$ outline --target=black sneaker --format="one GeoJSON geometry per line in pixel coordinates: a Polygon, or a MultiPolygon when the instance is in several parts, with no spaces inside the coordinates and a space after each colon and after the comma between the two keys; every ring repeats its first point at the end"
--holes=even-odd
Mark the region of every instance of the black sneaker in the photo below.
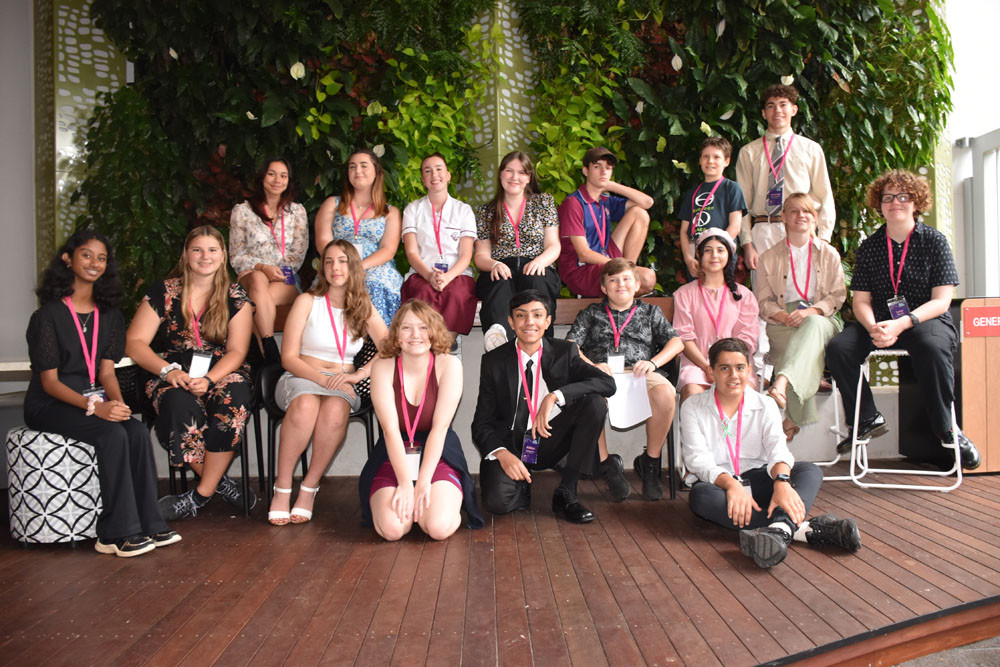
{"type": "Polygon", "coordinates": [[[859,530],[855,520],[851,519],[837,519],[833,514],[825,514],[808,520],[810,529],[806,534],[807,542],[812,545],[827,545],[839,547],[851,552],[857,552],[861,547],[861,539],[859,530]]]}
{"type": "Polygon", "coordinates": [[[157,548],[168,546],[177,542],[181,541],[182,538],[180,534],[172,530],[167,530],[153,535],[150,537],[157,548]]]}
{"type": "MultiPolygon", "coordinates": [[[[223,475],[218,484],[215,493],[223,498],[232,505],[241,509],[243,508],[243,491],[241,485],[227,475],[223,475]]],[[[249,500],[249,508],[253,509],[257,503],[257,498],[253,491],[248,486],[249,500]]]]}
{"type": "Polygon", "coordinates": [[[614,502],[621,502],[630,495],[631,488],[624,476],[624,472],[623,462],[621,456],[617,454],[610,454],[600,465],[601,473],[607,484],[609,492],[614,502]]]}
{"type": "Polygon", "coordinates": [[[661,474],[660,459],[652,459],[644,453],[637,456],[634,461],[633,465],[636,472],[642,481],[643,487],[642,495],[646,499],[652,501],[657,501],[661,499],[663,494],[663,490],[661,480],[661,474]]]}
{"type": "MultiPolygon", "coordinates": [[[[872,438],[881,436],[889,432],[889,428],[883,416],[877,411],[875,416],[868,420],[859,423],[858,441],[863,441],[872,438]]],[[[848,427],[847,436],[837,445],[837,454],[846,454],[850,453],[852,445],[852,428],[848,427]]]]}
{"type": "Polygon", "coordinates": [[[113,554],[125,558],[141,555],[155,549],[155,544],[150,538],[140,535],[134,535],[129,537],[108,541],[98,538],[95,544],[95,550],[100,553],[107,554],[113,554]]]}
{"type": "Polygon", "coordinates": [[[185,518],[192,518],[196,516],[200,507],[195,501],[193,495],[195,489],[191,489],[178,495],[169,495],[164,497],[159,500],[159,506],[162,516],[165,521],[170,522],[185,518]]]}
{"type": "Polygon", "coordinates": [[[792,540],[791,535],[782,529],[775,527],[762,527],[762,528],[742,530],[739,535],[740,539],[740,547],[743,554],[753,558],[758,567],[769,568],[782,562],[787,554],[787,549],[792,540]]]}

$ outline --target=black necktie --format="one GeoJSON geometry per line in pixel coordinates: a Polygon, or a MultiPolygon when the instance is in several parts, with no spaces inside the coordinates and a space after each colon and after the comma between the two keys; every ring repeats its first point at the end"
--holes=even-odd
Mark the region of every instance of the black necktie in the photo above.
{"type": "MultiPolygon", "coordinates": [[[[530,392],[533,391],[533,374],[532,369],[534,362],[530,358],[525,365],[525,379],[526,387],[522,388],[525,400],[525,405],[528,406],[528,397],[530,392]]],[[[530,416],[530,408],[526,408],[525,413],[526,415],[523,422],[518,422],[526,425],[528,423],[530,416]]]]}

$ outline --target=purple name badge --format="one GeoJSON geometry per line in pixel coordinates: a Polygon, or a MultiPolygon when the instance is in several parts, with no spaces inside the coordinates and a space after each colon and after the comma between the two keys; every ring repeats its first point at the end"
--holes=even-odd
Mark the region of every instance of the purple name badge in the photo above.
{"type": "Polygon", "coordinates": [[[904,296],[898,296],[887,301],[888,308],[892,319],[897,319],[908,316],[910,312],[908,306],[907,302],[904,296]]]}
{"type": "Polygon", "coordinates": [[[532,437],[531,433],[529,430],[524,436],[521,459],[524,464],[533,465],[537,463],[537,459],[539,442],[538,439],[532,437]]]}
{"type": "Polygon", "coordinates": [[[448,271],[450,267],[447,263],[443,262],[438,262],[433,264],[433,268],[444,273],[448,271]]]}
{"type": "Polygon", "coordinates": [[[281,269],[285,277],[284,284],[291,285],[295,285],[295,274],[290,266],[282,266],[281,269]]]}
{"type": "Polygon", "coordinates": [[[806,300],[803,300],[798,303],[797,308],[798,309],[805,309],[810,307],[814,304],[806,300]]]}
{"type": "Polygon", "coordinates": [[[782,206],[782,189],[776,187],[768,190],[766,200],[768,209],[782,206]]]}

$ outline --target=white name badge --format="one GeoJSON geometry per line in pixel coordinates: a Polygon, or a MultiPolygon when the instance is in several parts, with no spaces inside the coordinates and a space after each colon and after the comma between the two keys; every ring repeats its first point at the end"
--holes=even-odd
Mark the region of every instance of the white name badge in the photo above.
{"type": "Polygon", "coordinates": [[[624,373],[625,363],[625,356],[620,354],[609,354],[606,360],[613,374],[619,374],[624,373]]]}
{"type": "Polygon", "coordinates": [[[410,474],[411,481],[416,482],[418,478],[419,474],[421,455],[420,450],[409,451],[405,454],[407,467],[410,474]]]}
{"type": "Polygon", "coordinates": [[[210,368],[212,356],[208,354],[197,352],[193,352],[188,375],[192,378],[200,378],[206,376],[210,368]]]}
{"type": "Polygon", "coordinates": [[[351,242],[351,244],[357,251],[360,258],[364,260],[365,256],[363,246],[361,243],[351,242]]]}

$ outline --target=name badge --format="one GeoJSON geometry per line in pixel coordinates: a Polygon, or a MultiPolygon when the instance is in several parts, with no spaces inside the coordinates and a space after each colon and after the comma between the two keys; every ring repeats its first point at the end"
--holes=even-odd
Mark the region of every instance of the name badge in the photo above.
{"type": "Polygon", "coordinates": [[[416,482],[419,475],[422,447],[422,443],[410,443],[404,445],[404,449],[407,468],[410,474],[411,481],[416,482]]]}
{"type": "Polygon", "coordinates": [[[615,349],[610,349],[607,358],[607,363],[613,373],[618,374],[624,373],[625,365],[625,356],[615,349]]]}
{"type": "Polygon", "coordinates": [[[533,465],[537,463],[537,459],[539,443],[538,439],[532,437],[531,431],[527,431],[524,436],[521,459],[522,462],[528,465],[533,465]]]}
{"type": "Polygon", "coordinates": [[[813,305],[810,301],[806,300],[802,300],[797,304],[797,309],[801,310],[804,309],[811,307],[813,305]]]}
{"type": "Polygon", "coordinates": [[[782,202],[783,188],[776,187],[768,190],[766,200],[768,209],[782,206],[782,202]]]}
{"type": "Polygon", "coordinates": [[[105,392],[101,387],[92,385],[91,388],[81,394],[86,398],[95,395],[99,397],[99,401],[103,402],[107,400],[105,392]]]}
{"type": "Polygon", "coordinates": [[[442,262],[437,262],[433,264],[433,269],[443,272],[447,272],[450,268],[448,263],[441,261],[442,262]]]}
{"type": "Polygon", "coordinates": [[[364,259],[366,255],[365,255],[363,247],[361,243],[351,242],[351,245],[355,248],[358,253],[360,258],[364,259]]]}
{"type": "Polygon", "coordinates": [[[295,274],[291,266],[281,266],[282,273],[285,275],[284,284],[289,285],[295,285],[295,274]]]}
{"type": "Polygon", "coordinates": [[[735,478],[740,482],[744,490],[752,497],[752,490],[751,485],[749,480],[744,479],[740,477],[735,478]]]}
{"type": "Polygon", "coordinates": [[[910,312],[908,306],[905,296],[900,295],[887,301],[888,308],[892,319],[897,319],[908,316],[910,312]]]}
{"type": "Polygon", "coordinates": [[[208,354],[200,352],[193,352],[189,368],[188,375],[192,378],[200,378],[205,376],[210,369],[212,356],[208,354]]]}

